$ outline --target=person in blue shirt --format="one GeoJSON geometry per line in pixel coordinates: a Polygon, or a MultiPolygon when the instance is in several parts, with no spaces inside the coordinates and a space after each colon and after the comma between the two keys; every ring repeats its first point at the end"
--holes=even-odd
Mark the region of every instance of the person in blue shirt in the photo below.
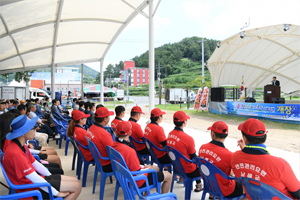
{"type": "Polygon", "coordinates": [[[38,98],[37,97],[35,101],[36,109],[35,113],[40,117],[40,116],[44,116],[43,113],[42,109],[41,111],[40,103],[40,99],[38,98]]]}
{"type": "Polygon", "coordinates": [[[9,110],[16,109],[19,103],[18,101],[14,100],[10,102],[13,104],[9,107],[9,110]]]}
{"type": "Polygon", "coordinates": [[[74,98],[72,104],[72,109],[74,109],[74,107],[76,104],[77,98],[74,98]]]}

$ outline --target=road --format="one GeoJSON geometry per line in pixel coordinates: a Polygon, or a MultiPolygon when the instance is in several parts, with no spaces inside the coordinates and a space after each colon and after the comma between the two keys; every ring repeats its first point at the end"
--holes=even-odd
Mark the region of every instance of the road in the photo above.
{"type": "MultiPolygon", "coordinates": [[[[131,106],[137,105],[142,106],[149,105],[149,97],[145,96],[141,97],[142,96],[129,96],[129,99],[131,99],[135,101],[134,103],[128,105],[131,106]]],[[[159,104],[159,98],[155,98],[155,104],[159,104]]],[[[163,105],[165,102],[165,101],[162,97],[161,102],[163,105]]]]}

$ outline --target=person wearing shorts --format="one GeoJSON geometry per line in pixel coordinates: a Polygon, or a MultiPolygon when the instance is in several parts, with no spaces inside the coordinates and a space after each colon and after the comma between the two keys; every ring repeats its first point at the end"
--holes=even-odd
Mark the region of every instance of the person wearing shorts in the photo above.
{"type": "MultiPolygon", "coordinates": [[[[11,124],[12,131],[6,135],[6,138],[12,142],[7,146],[6,151],[3,158],[2,163],[7,175],[13,184],[19,185],[48,182],[53,184],[51,188],[53,195],[57,197],[62,197],[66,200],[76,199],[79,195],[81,191],[81,186],[79,182],[76,177],[73,177],[61,175],[52,175],[41,163],[37,162],[30,152],[25,144],[27,138],[33,137],[35,130],[35,125],[39,117],[33,118],[30,121],[25,115],[21,115],[13,120],[11,124]],[[39,176],[37,172],[40,174],[39,176]]],[[[48,195],[48,187],[43,187],[39,188],[33,188],[20,190],[16,190],[17,193],[27,191],[38,189],[47,193],[48,195]]],[[[44,195],[44,199],[49,199],[49,196],[44,195]]]]}

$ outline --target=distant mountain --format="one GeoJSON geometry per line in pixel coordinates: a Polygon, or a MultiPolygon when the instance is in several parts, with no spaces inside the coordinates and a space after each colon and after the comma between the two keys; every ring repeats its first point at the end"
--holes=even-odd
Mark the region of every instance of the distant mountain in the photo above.
{"type": "MultiPolygon", "coordinates": [[[[94,78],[96,77],[99,72],[91,68],[84,64],[83,65],[83,70],[84,74],[86,74],[94,78]]],[[[81,73],[81,65],[68,65],[67,66],[63,66],[63,67],[67,67],[78,68],[79,69],[79,73],[81,73]]],[[[51,68],[47,68],[43,69],[39,69],[35,71],[39,72],[51,72],[51,68]]]]}

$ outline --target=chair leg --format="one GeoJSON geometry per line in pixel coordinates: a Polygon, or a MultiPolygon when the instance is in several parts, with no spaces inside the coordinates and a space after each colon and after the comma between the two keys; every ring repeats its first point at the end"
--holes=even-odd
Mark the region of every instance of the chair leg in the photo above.
{"type": "MultiPolygon", "coordinates": [[[[72,166],[72,170],[76,169],[75,168],[76,155],[77,153],[75,148],[73,154],[72,166]]],[[[76,170],[76,174],[77,176],[77,172],[76,170]]]]}
{"type": "Polygon", "coordinates": [[[59,149],[61,149],[62,140],[62,138],[63,140],[62,135],[60,135],[59,144],[59,149]]]}
{"type": "Polygon", "coordinates": [[[88,168],[89,164],[86,162],[84,162],[83,176],[82,183],[82,187],[86,187],[86,183],[88,168]]]}
{"type": "Polygon", "coordinates": [[[193,186],[192,187],[193,182],[189,180],[188,180],[186,185],[185,192],[185,198],[186,200],[190,200],[191,196],[191,193],[193,186]]]}
{"type": "Polygon", "coordinates": [[[112,184],[113,183],[112,176],[108,177],[110,178],[110,183],[112,184]]]}
{"type": "Polygon", "coordinates": [[[65,156],[67,156],[68,152],[68,148],[70,140],[68,139],[66,139],[65,153],[65,156]]]}
{"type": "Polygon", "coordinates": [[[205,189],[204,188],[202,195],[201,200],[205,200],[206,194],[207,193],[205,189]]]}
{"type": "Polygon", "coordinates": [[[119,188],[120,186],[117,180],[116,182],[115,191],[114,200],[117,200],[119,188]]]}
{"type": "Polygon", "coordinates": [[[77,172],[78,180],[80,180],[82,165],[82,160],[80,156],[79,155],[78,153],[77,169],[77,172]]]}
{"type": "Polygon", "coordinates": [[[174,172],[173,175],[171,186],[170,192],[174,191],[173,190],[174,183],[176,175],[174,172]]]}
{"type": "Polygon", "coordinates": [[[99,200],[103,200],[104,193],[106,180],[107,176],[106,172],[105,174],[104,172],[102,175],[101,173],[100,186],[100,191],[99,200]]]}
{"type": "Polygon", "coordinates": [[[93,188],[93,193],[92,191],[93,195],[95,192],[95,188],[97,180],[98,172],[97,168],[95,167],[94,177],[93,188]]]}

